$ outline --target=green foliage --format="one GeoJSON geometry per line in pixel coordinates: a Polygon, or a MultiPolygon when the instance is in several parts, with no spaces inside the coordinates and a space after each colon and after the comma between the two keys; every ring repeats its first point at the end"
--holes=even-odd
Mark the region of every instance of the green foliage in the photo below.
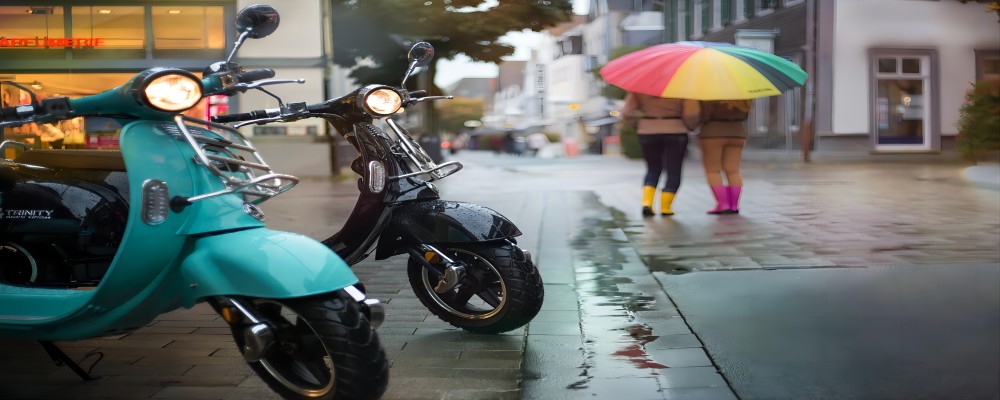
{"type": "Polygon", "coordinates": [[[643,157],[636,130],[633,126],[626,124],[621,124],[619,128],[620,141],[621,141],[622,154],[627,158],[632,159],[640,159],[643,157]]]}
{"type": "Polygon", "coordinates": [[[965,102],[959,110],[959,119],[957,125],[959,133],[956,143],[956,149],[969,159],[975,161],[985,152],[1000,151],[1000,81],[994,80],[984,80],[976,83],[966,94],[965,102]]]}
{"type": "MultiPolygon", "coordinates": [[[[622,46],[611,49],[611,53],[609,56],[609,62],[615,59],[630,53],[646,48],[647,46],[622,46]]],[[[611,99],[624,99],[626,92],[625,90],[607,83],[602,90],[602,96],[611,99]]],[[[604,80],[600,75],[600,70],[607,64],[603,64],[596,67],[590,71],[597,79],[604,80]]]]}
{"type": "Polygon", "coordinates": [[[481,120],[484,112],[484,103],[483,99],[477,98],[468,98],[456,97],[454,99],[440,102],[437,107],[439,114],[440,130],[444,133],[459,133],[469,129],[464,125],[466,121],[475,120],[481,120]]]}
{"type": "MultiPolygon", "coordinates": [[[[570,19],[572,12],[572,0],[498,0],[494,6],[485,8],[486,0],[332,0],[334,63],[344,67],[356,67],[349,75],[363,84],[373,83],[390,84],[398,81],[405,70],[407,49],[416,41],[427,41],[436,48],[435,62],[441,59],[452,59],[461,53],[476,61],[499,63],[503,57],[513,54],[514,47],[500,41],[500,37],[510,32],[525,30],[539,31],[570,19]]],[[[441,92],[435,88],[425,88],[436,94],[441,92]]],[[[432,63],[429,80],[434,80],[432,63]]]]}

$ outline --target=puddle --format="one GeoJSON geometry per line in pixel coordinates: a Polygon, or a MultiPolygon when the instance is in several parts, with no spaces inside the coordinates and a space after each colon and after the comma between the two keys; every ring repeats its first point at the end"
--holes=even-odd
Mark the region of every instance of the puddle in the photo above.
{"type": "Polygon", "coordinates": [[[640,272],[636,270],[640,260],[623,230],[629,228],[630,222],[621,211],[609,208],[600,203],[594,195],[585,199],[585,208],[589,212],[582,216],[581,224],[570,240],[577,278],[577,290],[580,301],[581,326],[585,337],[583,349],[585,362],[580,365],[580,380],[568,385],[566,389],[586,389],[595,377],[603,379],[627,376],[643,376],[656,375],[658,370],[669,367],[650,358],[645,349],[645,345],[658,339],[652,327],[638,319],[643,312],[656,311],[658,306],[655,296],[636,290],[637,285],[632,276],[649,273],[644,266],[640,272]]]}

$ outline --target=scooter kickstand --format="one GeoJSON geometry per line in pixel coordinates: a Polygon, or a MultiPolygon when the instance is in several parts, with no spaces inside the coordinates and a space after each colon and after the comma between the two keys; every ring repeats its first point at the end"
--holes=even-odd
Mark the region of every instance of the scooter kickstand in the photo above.
{"type": "Polygon", "coordinates": [[[68,367],[85,381],[97,380],[98,378],[91,376],[88,372],[83,370],[78,363],[73,360],[53,343],[49,341],[37,341],[42,346],[57,365],[65,365],[68,367]]]}

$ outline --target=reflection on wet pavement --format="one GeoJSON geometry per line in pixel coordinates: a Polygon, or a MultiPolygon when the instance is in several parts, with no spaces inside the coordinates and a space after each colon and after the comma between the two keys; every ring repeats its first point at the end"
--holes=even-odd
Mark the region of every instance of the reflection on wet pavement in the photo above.
{"type": "Polygon", "coordinates": [[[622,228],[630,229],[630,223],[621,212],[602,205],[593,194],[583,194],[581,209],[585,210],[570,238],[579,302],[583,344],[579,378],[565,388],[594,396],[613,393],[620,398],[671,398],[671,393],[676,394],[676,379],[667,371],[698,369],[697,374],[714,375],[718,378],[703,386],[718,391],[725,398],[729,397],[728,388],[715,370],[700,343],[691,333],[673,305],[639,257],[622,228]],[[682,335],[691,340],[679,340],[682,335]]]}

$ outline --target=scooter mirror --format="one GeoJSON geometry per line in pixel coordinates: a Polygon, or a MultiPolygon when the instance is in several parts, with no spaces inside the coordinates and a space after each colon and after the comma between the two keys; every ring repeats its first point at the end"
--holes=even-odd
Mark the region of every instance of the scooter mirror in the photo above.
{"type": "Polygon", "coordinates": [[[434,49],[432,45],[426,42],[418,42],[412,46],[408,54],[409,63],[415,67],[427,66],[434,56],[434,49]]]}
{"type": "Polygon", "coordinates": [[[266,37],[275,31],[280,23],[279,12],[269,5],[257,4],[246,7],[239,12],[236,19],[236,27],[238,32],[254,39],[266,37]]]}

